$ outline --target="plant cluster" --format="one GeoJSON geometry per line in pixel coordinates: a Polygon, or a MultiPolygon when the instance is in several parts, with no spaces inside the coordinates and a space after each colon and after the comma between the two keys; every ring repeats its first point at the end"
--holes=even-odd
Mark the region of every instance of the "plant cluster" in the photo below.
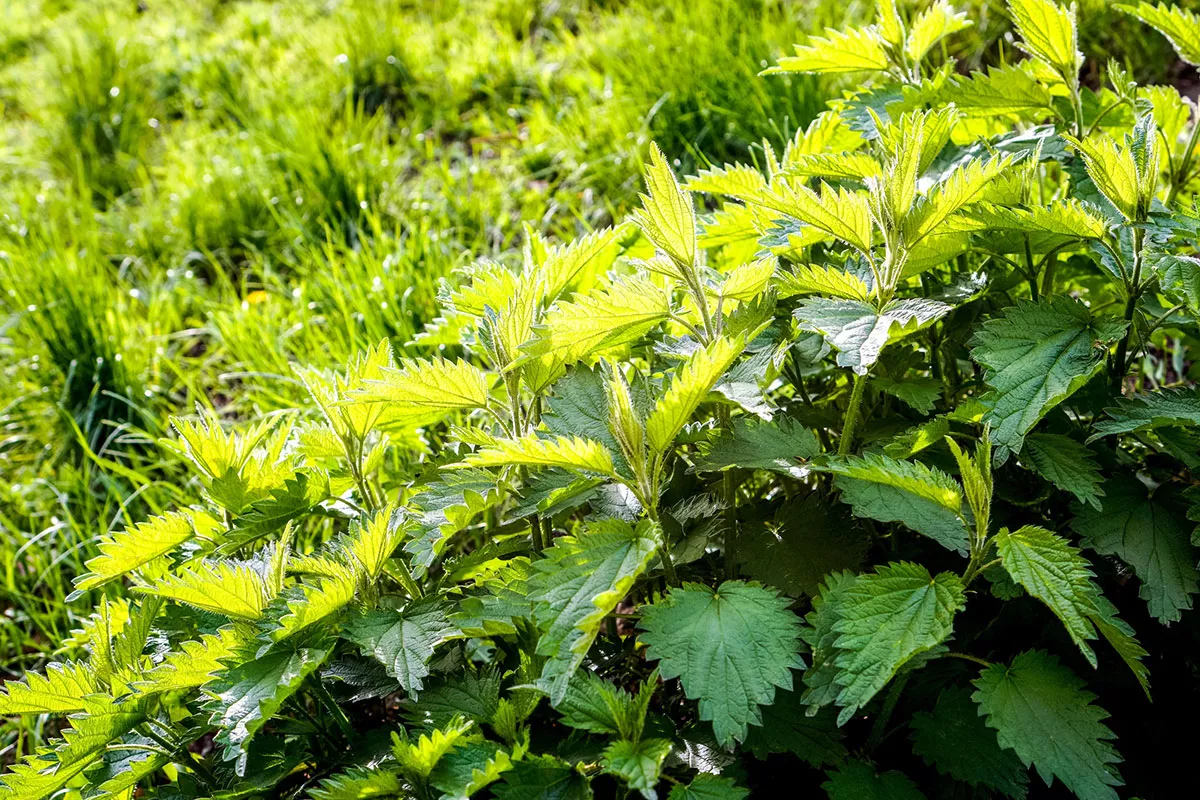
{"type": "MultiPolygon", "coordinates": [[[[483,259],[443,286],[441,313],[413,343],[435,357],[398,357],[385,341],[339,371],[297,369],[310,404],[226,429],[213,414],[174,419],[165,446],[188,462],[206,501],[169,510],[105,538],[74,589],[96,609],[62,647],[72,657],[5,686],[0,713],[66,717],[60,737],[1,776],[0,800],[39,800],[75,788],[85,797],[501,798],[659,797],[720,800],[820,788],[835,800],[977,794],[1027,797],[1034,776],[1086,800],[1117,798],[1123,761],[1105,710],[1084,684],[1121,668],[1104,698],[1150,703],[1149,657],[1127,619],[1161,627],[1182,620],[1196,590],[1200,400],[1190,359],[1200,317],[1196,110],[1171,87],[1141,87],[1111,61],[1101,87],[1081,84],[1076,12],[1048,0],[1010,0],[1024,60],[963,76],[931,57],[971,20],[942,0],[909,17],[881,0],[874,25],[818,36],[768,71],[868,76],[762,165],[707,169],[680,184],[662,151],[652,150],[641,206],[627,222],[560,245],[530,230],[519,268],[483,259]]],[[[1200,65],[1200,17],[1164,4],[1121,7],[1170,38],[1185,61],[1200,65]]],[[[1154,792],[1152,770],[1134,763],[1138,791],[1154,792]]]]}

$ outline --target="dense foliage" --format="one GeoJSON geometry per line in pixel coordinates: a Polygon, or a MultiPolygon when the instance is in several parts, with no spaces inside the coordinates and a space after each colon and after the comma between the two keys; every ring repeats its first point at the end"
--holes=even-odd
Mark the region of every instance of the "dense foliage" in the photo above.
{"type": "MultiPolygon", "coordinates": [[[[559,245],[529,228],[520,266],[482,259],[443,285],[439,315],[402,348],[381,341],[339,370],[297,368],[304,407],[227,426],[211,411],[173,419],[161,446],[188,463],[205,501],[178,505],[105,537],[69,599],[96,605],[57,663],[5,686],[0,714],[65,717],[59,736],[1,776],[0,800],[36,800],[76,787],[86,796],[388,798],[644,796],[712,800],[824,790],[832,799],[1036,794],[1038,780],[1087,800],[1158,791],[1156,765],[1123,760],[1104,704],[1150,708],[1152,659],[1137,637],[1194,654],[1190,612],[1199,577],[1193,531],[1200,512],[1200,397],[1191,360],[1200,314],[1199,130],[1194,107],[1169,86],[1139,86],[1113,61],[1098,86],[1082,84],[1076,13],[1049,0],[1011,0],[1023,60],[961,75],[945,47],[972,19],[939,1],[911,15],[881,1],[873,25],[816,36],[766,72],[866,75],[778,153],[766,146],[762,163],[701,170],[680,184],[664,152],[652,149],[641,204],[630,220],[559,245]]],[[[1189,64],[1200,64],[1200,16],[1146,3],[1121,9],[1163,33],[1189,64]]]]}

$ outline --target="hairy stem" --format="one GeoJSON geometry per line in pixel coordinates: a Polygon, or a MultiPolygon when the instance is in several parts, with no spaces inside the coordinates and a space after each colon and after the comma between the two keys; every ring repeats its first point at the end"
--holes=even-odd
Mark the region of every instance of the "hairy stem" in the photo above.
{"type": "Polygon", "coordinates": [[[849,454],[853,443],[853,439],[858,420],[861,405],[866,386],[866,374],[855,374],[850,400],[846,413],[838,449],[838,455],[845,455],[849,454]]]}
{"type": "Polygon", "coordinates": [[[1172,177],[1171,186],[1166,201],[1166,206],[1171,206],[1188,180],[1189,176],[1188,172],[1190,168],[1192,159],[1195,153],[1200,133],[1200,116],[1193,120],[1193,126],[1183,153],[1180,159],[1179,168],[1172,177]]]}
{"type": "Polygon", "coordinates": [[[1139,227],[1134,229],[1134,267],[1132,279],[1127,285],[1128,295],[1124,312],[1124,319],[1128,325],[1119,343],[1112,365],[1111,388],[1114,393],[1119,393],[1127,370],[1126,357],[1134,326],[1133,319],[1140,292],[1140,281],[1143,258],[1143,251],[1144,230],[1139,227]]]}

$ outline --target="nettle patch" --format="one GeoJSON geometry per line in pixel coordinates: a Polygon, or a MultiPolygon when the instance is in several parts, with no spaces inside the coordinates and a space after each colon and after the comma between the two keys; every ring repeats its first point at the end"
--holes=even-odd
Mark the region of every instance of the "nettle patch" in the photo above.
{"type": "MultiPolygon", "coordinates": [[[[192,464],[204,498],[104,538],[74,598],[96,601],[95,611],[63,648],[64,660],[5,688],[0,713],[66,716],[60,737],[11,768],[0,796],[38,800],[70,787],[89,797],[245,797],[579,798],[616,795],[722,800],[785,785],[840,798],[907,798],[967,788],[1023,798],[1035,776],[1085,799],[1117,798],[1122,758],[1097,697],[1084,689],[1099,664],[1134,702],[1150,702],[1148,655],[1119,613],[1168,625],[1189,611],[1196,588],[1200,395],[1187,371],[1200,308],[1195,110],[1171,87],[1139,87],[1112,62],[1099,89],[1081,86],[1075,12],[1044,0],[1011,2],[1024,59],[965,77],[929,61],[940,40],[971,23],[941,1],[906,19],[883,1],[874,25],[813,39],[770,71],[865,74],[867,78],[759,167],[727,166],[678,182],[662,152],[651,154],[643,206],[629,223],[557,246],[530,232],[520,265],[480,262],[445,288],[443,314],[406,350],[440,355],[398,359],[386,342],[334,375],[299,369],[313,407],[225,430],[214,417],[175,421],[170,447],[192,464]],[[1116,585],[1135,585],[1134,609],[1109,602],[1116,585]]],[[[1145,4],[1127,10],[1169,36],[1187,62],[1200,63],[1200,18],[1145,4]]]]}

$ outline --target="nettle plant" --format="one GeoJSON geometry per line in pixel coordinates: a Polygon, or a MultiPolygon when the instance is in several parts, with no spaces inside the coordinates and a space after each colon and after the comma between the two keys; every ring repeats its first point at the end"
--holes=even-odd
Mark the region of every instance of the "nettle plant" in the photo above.
{"type": "MultiPolygon", "coordinates": [[[[1117,798],[1120,758],[1103,710],[1083,687],[1096,665],[1125,666],[1128,693],[1150,695],[1145,652],[1104,591],[1133,580],[1153,624],[1178,622],[1198,587],[1191,519],[1196,519],[1200,392],[1184,385],[1200,307],[1195,111],[1170,87],[1139,87],[1114,63],[1102,88],[1081,86],[1075,12],[1044,0],[1013,0],[1011,10],[1026,59],[966,77],[928,60],[941,38],[971,24],[942,1],[906,20],[886,1],[872,26],[812,39],[776,70],[869,75],[763,165],[713,168],[680,184],[657,148],[646,170],[647,192],[632,222],[557,246],[530,232],[520,265],[479,262],[446,288],[443,313],[409,349],[437,349],[437,358],[397,358],[385,342],[334,376],[300,369],[314,407],[225,430],[212,415],[175,422],[171,446],[193,465],[204,499],[104,538],[75,594],[98,602],[57,663],[6,686],[0,713],[66,716],[61,734],[4,775],[3,797],[37,799],[75,788],[86,797],[502,798],[660,797],[713,800],[820,785],[835,800],[971,790],[1024,798],[1033,769],[1081,798],[1117,798]]],[[[1144,5],[1127,9],[1173,39],[1185,61],[1200,63],[1200,19],[1177,9],[1144,5]]]]}

